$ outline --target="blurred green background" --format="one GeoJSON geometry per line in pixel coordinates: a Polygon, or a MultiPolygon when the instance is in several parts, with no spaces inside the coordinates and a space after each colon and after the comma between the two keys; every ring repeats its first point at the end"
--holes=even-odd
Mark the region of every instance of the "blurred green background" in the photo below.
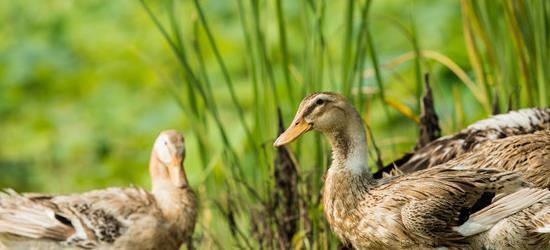
{"type": "MultiPolygon", "coordinates": [[[[150,186],[147,166],[151,145],[160,131],[174,127],[185,134],[187,146],[186,170],[192,185],[201,197],[202,208],[195,244],[204,250],[213,247],[270,247],[267,243],[255,242],[251,212],[262,207],[249,187],[268,200],[273,190],[274,149],[270,146],[277,132],[276,107],[280,107],[286,123],[292,118],[301,98],[312,91],[327,90],[342,92],[355,102],[370,127],[386,164],[415,145],[423,74],[429,72],[443,134],[452,133],[477,120],[488,116],[495,105],[504,110],[508,107],[547,106],[550,89],[547,85],[550,42],[550,4],[546,1],[439,1],[417,0],[362,1],[218,0],[192,1],[140,1],[2,0],[0,4],[0,153],[0,188],[13,188],[20,192],[33,191],[61,193],[76,192],[111,186],[150,186]],[[237,228],[230,229],[234,219],[237,228]]],[[[303,142],[292,146],[302,170],[302,186],[310,189],[309,200],[317,200],[323,169],[327,167],[329,147],[318,136],[307,135],[303,142]]],[[[334,238],[307,240],[297,232],[292,244],[297,248],[334,248],[334,238]]],[[[318,203],[308,204],[309,217],[314,221],[314,235],[327,235],[318,203]]]]}

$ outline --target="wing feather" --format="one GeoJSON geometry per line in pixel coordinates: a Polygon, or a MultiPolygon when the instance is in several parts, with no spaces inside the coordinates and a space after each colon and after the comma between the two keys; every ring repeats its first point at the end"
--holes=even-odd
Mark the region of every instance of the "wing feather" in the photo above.
{"type": "MultiPolygon", "coordinates": [[[[443,244],[447,242],[459,243],[464,239],[464,235],[459,234],[454,228],[465,222],[474,210],[478,210],[479,200],[484,198],[488,192],[501,193],[513,192],[521,188],[524,184],[518,173],[493,169],[452,168],[451,166],[439,166],[398,177],[379,186],[373,193],[398,202],[400,216],[407,231],[419,238],[423,238],[427,240],[437,239],[443,244]]],[[[387,202],[388,206],[396,206],[394,202],[387,202]]]]}
{"type": "Polygon", "coordinates": [[[148,216],[156,218],[163,218],[155,205],[155,201],[153,196],[141,188],[109,188],[102,190],[98,190],[80,194],[56,196],[52,196],[40,194],[32,194],[20,195],[11,190],[0,193],[0,234],[5,233],[35,239],[48,239],[68,244],[88,247],[103,243],[112,243],[125,232],[128,226],[132,224],[134,220],[148,216]]]}
{"type": "Polygon", "coordinates": [[[475,213],[462,225],[461,225],[452,229],[464,236],[471,236],[487,230],[503,219],[533,205],[534,204],[541,201],[550,199],[550,191],[543,189],[525,188],[508,195],[502,197],[483,209],[475,213]]]}
{"type": "Polygon", "coordinates": [[[76,232],[74,228],[59,221],[56,217],[56,212],[51,208],[53,204],[47,205],[35,202],[32,200],[16,193],[12,190],[7,190],[0,195],[0,233],[8,233],[36,239],[43,238],[62,241],[67,239],[76,232]]]}
{"type": "Polygon", "coordinates": [[[494,116],[477,122],[457,133],[453,135],[443,137],[433,141],[422,147],[389,164],[373,176],[378,178],[383,176],[382,172],[390,173],[393,168],[397,167],[404,173],[409,173],[441,164],[449,161],[466,153],[478,148],[482,145],[486,147],[485,143],[497,139],[507,138],[513,136],[534,134],[538,131],[544,131],[541,133],[547,133],[550,128],[550,108],[533,108],[529,109],[524,109],[494,116]]]}

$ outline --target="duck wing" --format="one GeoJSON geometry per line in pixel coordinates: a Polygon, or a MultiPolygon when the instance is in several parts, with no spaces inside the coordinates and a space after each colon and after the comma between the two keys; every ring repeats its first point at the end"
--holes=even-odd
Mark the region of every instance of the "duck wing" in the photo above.
{"type": "Polygon", "coordinates": [[[57,196],[38,194],[18,194],[11,190],[0,193],[0,233],[14,235],[34,239],[44,239],[56,241],[64,244],[87,248],[92,248],[102,244],[111,244],[125,232],[130,225],[141,218],[150,217],[155,211],[159,213],[157,218],[162,218],[159,211],[154,209],[154,197],[141,188],[110,188],[79,194],[57,196]]]}
{"type": "MultiPolygon", "coordinates": [[[[521,180],[519,174],[512,172],[507,172],[494,169],[470,169],[459,165],[454,167],[444,166],[431,168],[384,181],[371,193],[376,196],[384,196],[382,203],[386,210],[397,211],[401,220],[404,232],[423,244],[437,246],[463,244],[466,236],[453,229],[463,224],[469,219],[470,215],[492,203],[492,197],[496,194],[512,192],[519,188],[524,184],[521,180]]],[[[527,206],[535,201],[526,200],[522,206],[527,206]]]]}
{"type": "Polygon", "coordinates": [[[414,151],[406,154],[401,158],[389,164],[378,172],[374,174],[375,179],[383,176],[383,173],[390,173],[394,168],[398,168],[404,173],[409,173],[444,163],[474,149],[488,141],[496,139],[500,139],[516,135],[524,135],[546,130],[550,129],[550,108],[529,108],[493,116],[475,123],[455,134],[437,139],[414,151]]]}
{"type": "Polygon", "coordinates": [[[522,174],[523,179],[534,187],[546,189],[550,189],[550,130],[544,130],[529,134],[509,137],[495,141],[489,141],[483,144],[483,147],[478,147],[472,152],[460,156],[448,162],[449,165],[463,164],[475,168],[481,168],[485,166],[510,171],[516,171],[522,174]]]}
{"type": "MultiPolygon", "coordinates": [[[[488,206],[472,214],[466,222],[459,226],[453,229],[454,230],[465,236],[471,236],[490,229],[492,227],[498,222],[507,217],[529,207],[535,203],[544,201],[546,203],[550,202],[550,191],[544,189],[530,188],[524,188],[512,193],[498,198],[488,206]]],[[[549,209],[546,204],[546,207],[535,209],[538,211],[530,211],[534,214],[541,212],[547,213],[545,216],[532,216],[533,221],[529,223],[533,223],[543,225],[550,222],[550,218],[549,209]]]]}

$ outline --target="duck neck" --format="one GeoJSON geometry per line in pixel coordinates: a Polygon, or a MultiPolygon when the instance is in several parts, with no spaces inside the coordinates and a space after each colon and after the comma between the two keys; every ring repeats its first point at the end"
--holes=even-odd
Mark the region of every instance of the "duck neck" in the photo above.
{"type": "Polygon", "coordinates": [[[346,170],[355,175],[366,176],[370,176],[370,171],[368,167],[368,157],[366,136],[362,120],[358,114],[353,114],[351,119],[347,122],[346,126],[326,133],[332,145],[332,161],[331,168],[346,170]]]}
{"type": "Polygon", "coordinates": [[[180,187],[176,186],[171,182],[167,168],[162,165],[154,154],[151,155],[150,169],[150,173],[152,177],[152,192],[157,202],[158,207],[160,208],[166,218],[170,219],[172,221],[177,222],[180,220],[185,220],[185,217],[188,217],[188,213],[195,207],[196,200],[194,192],[188,187],[180,187]]]}
{"type": "Polygon", "coordinates": [[[153,192],[158,202],[161,209],[166,216],[174,220],[181,219],[180,217],[187,217],[187,213],[195,207],[196,199],[194,192],[188,188],[170,188],[159,190],[154,190],[153,192]]]}
{"type": "Polygon", "coordinates": [[[358,114],[357,117],[346,121],[346,127],[328,132],[324,134],[329,138],[332,145],[332,163],[327,173],[323,190],[323,194],[324,214],[335,233],[344,241],[349,241],[350,237],[350,227],[353,228],[363,219],[357,216],[361,214],[356,212],[359,205],[364,199],[365,195],[376,182],[370,173],[368,166],[366,134],[364,130],[363,123],[358,114]]]}
{"type": "Polygon", "coordinates": [[[155,198],[157,204],[166,220],[171,222],[171,226],[175,229],[174,233],[177,240],[182,243],[186,240],[185,237],[193,230],[197,215],[196,213],[197,199],[194,192],[188,187],[180,188],[173,185],[168,181],[158,181],[153,183],[152,192],[155,198]]]}

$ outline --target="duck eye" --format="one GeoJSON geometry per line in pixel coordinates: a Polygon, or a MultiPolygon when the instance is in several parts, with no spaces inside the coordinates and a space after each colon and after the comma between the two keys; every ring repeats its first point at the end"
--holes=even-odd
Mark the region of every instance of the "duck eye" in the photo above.
{"type": "Polygon", "coordinates": [[[322,105],[324,102],[324,100],[322,99],[317,99],[316,101],[316,105],[322,105]]]}

